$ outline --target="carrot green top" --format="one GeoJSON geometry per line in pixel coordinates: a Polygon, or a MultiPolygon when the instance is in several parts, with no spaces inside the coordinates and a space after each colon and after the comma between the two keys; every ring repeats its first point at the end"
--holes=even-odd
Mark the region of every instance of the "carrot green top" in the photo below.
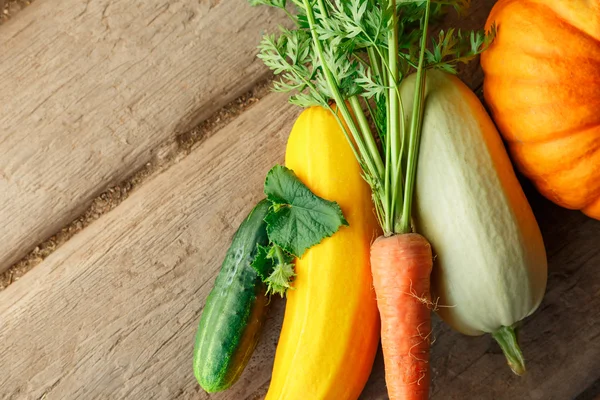
{"type": "Polygon", "coordinates": [[[441,31],[428,48],[427,41],[429,22],[452,8],[459,12],[466,11],[469,0],[291,0],[289,6],[286,0],[250,0],[251,5],[265,5],[279,8],[288,15],[295,25],[291,30],[283,28],[278,36],[266,34],[259,47],[259,58],[281,78],[274,83],[275,91],[292,92],[290,102],[304,107],[319,105],[332,111],[342,128],[363,171],[364,177],[371,187],[377,216],[386,235],[411,232],[411,211],[424,105],[425,69],[438,68],[454,74],[457,63],[470,61],[489,45],[494,35],[494,28],[487,36],[482,32],[441,31]],[[412,117],[406,119],[399,88],[403,79],[416,69],[417,80],[412,117]]]}

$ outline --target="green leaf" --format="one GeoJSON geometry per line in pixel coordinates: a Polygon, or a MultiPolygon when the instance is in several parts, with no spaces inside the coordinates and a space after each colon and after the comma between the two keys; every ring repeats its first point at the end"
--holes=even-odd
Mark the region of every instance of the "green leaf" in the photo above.
{"type": "Polygon", "coordinates": [[[252,264],[253,267],[261,279],[267,286],[266,295],[277,294],[283,296],[288,289],[292,289],[291,282],[295,276],[293,260],[295,259],[276,245],[272,244],[269,246],[258,246],[257,254],[252,264]]]}
{"type": "Polygon", "coordinates": [[[387,127],[387,105],[386,98],[382,96],[381,98],[375,98],[375,104],[376,106],[374,112],[374,121],[378,128],[379,136],[382,146],[385,150],[386,139],[385,139],[387,127]]]}
{"type": "Polygon", "coordinates": [[[270,240],[281,248],[297,257],[301,257],[307,249],[319,243],[325,238],[330,236],[337,232],[341,225],[348,225],[338,204],[321,198],[312,193],[297,177],[291,170],[277,164],[267,175],[264,187],[266,198],[274,204],[265,218],[267,225],[267,232],[270,240]]]}
{"type": "Polygon", "coordinates": [[[294,269],[294,263],[293,265],[294,258],[276,245],[272,245],[267,255],[267,258],[275,262],[274,267],[268,277],[263,281],[267,286],[267,295],[272,294],[279,294],[282,298],[288,289],[293,289],[291,282],[296,275],[294,269]]]}
{"type": "Polygon", "coordinates": [[[285,8],[286,4],[286,0],[249,0],[250,5],[254,6],[263,5],[280,8],[285,8]]]}
{"type": "Polygon", "coordinates": [[[264,283],[272,273],[275,265],[273,259],[269,257],[270,246],[264,246],[258,245],[257,249],[257,253],[251,265],[252,267],[257,273],[264,283]]]}
{"type": "Polygon", "coordinates": [[[317,66],[314,61],[314,53],[311,49],[311,38],[309,33],[301,30],[288,30],[281,27],[281,34],[277,37],[273,35],[265,35],[260,44],[258,57],[263,61],[265,65],[273,71],[275,75],[279,75],[280,79],[274,80],[274,92],[292,92],[296,93],[290,99],[292,103],[305,107],[317,105],[327,107],[327,101],[315,86],[317,66]]]}
{"type": "Polygon", "coordinates": [[[378,101],[382,99],[385,93],[389,88],[378,81],[378,77],[373,75],[371,68],[367,68],[361,63],[358,67],[358,77],[354,78],[354,82],[360,87],[362,91],[361,95],[367,99],[374,98],[378,101]]]}
{"type": "Polygon", "coordinates": [[[267,295],[272,294],[278,294],[283,298],[287,290],[293,289],[291,282],[296,275],[294,271],[293,264],[289,264],[277,264],[272,273],[264,282],[267,286],[267,295]]]}
{"type": "Polygon", "coordinates": [[[495,26],[492,26],[486,34],[483,30],[477,31],[463,32],[460,30],[448,29],[447,31],[441,30],[437,40],[433,39],[433,50],[426,50],[427,68],[435,68],[443,70],[450,73],[456,73],[456,66],[460,63],[467,63],[473,59],[488,48],[494,39],[496,33],[495,26]]]}

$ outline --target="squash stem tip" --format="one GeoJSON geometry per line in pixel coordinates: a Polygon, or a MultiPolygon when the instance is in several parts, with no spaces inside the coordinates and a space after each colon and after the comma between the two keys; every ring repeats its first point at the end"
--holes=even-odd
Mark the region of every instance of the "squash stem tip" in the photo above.
{"type": "Polygon", "coordinates": [[[524,357],[518,343],[514,327],[512,326],[502,326],[502,327],[492,334],[492,335],[501,348],[507,360],[507,362],[513,372],[517,375],[521,376],[525,374],[526,370],[524,357]]]}

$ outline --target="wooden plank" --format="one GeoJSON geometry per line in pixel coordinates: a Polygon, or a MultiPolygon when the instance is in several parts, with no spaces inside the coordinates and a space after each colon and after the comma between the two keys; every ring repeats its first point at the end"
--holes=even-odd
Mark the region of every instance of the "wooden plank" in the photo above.
{"type": "MultiPolygon", "coordinates": [[[[276,302],[260,345],[241,381],[229,391],[210,397],[200,391],[191,374],[190,356],[197,320],[227,245],[221,238],[230,237],[242,217],[260,196],[261,183],[268,168],[281,159],[283,144],[297,110],[285,104],[283,96],[270,95],[212,138],[181,162],[142,187],[120,206],[84,231],[19,281],[0,294],[0,398],[91,398],[133,398],[170,399],[177,398],[256,399],[266,392],[282,313],[282,302],[276,302]]],[[[547,296],[540,310],[524,324],[521,337],[531,373],[524,378],[513,377],[497,347],[488,337],[470,338],[459,335],[438,322],[432,364],[434,378],[432,397],[442,399],[550,399],[595,398],[598,386],[600,321],[595,312],[600,305],[600,248],[600,222],[588,219],[578,213],[562,210],[541,199],[529,188],[528,192],[541,225],[549,252],[551,272],[547,296]]],[[[380,358],[362,399],[386,399],[380,358]]]]}
{"type": "MultiPolygon", "coordinates": [[[[60,399],[191,398],[199,390],[191,371],[190,358],[199,315],[231,236],[243,217],[262,195],[262,183],[269,168],[282,159],[285,140],[299,109],[286,104],[285,96],[274,94],[267,97],[206,142],[184,160],[142,187],[116,209],[72,239],[44,262],[0,294],[0,398],[31,398],[60,399]]],[[[277,319],[271,319],[261,348],[241,384],[221,398],[238,399],[247,396],[269,379],[270,369],[282,308],[278,304],[277,319]]]]}
{"type": "Polygon", "coordinates": [[[250,7],[245,0],[220,1],[150,0],[117,1],[38,0],[0,28],[0,127],[0,220],[4,224],[0,234],[0,273],[42,240],[50,236],[80,214],[92,199],[112,184],[120,182],[143,165],[172,153],[177,145],[175,137],[249,90],[259,81],[268,78],[268,71],[255,56],[261,33],[284,21],[285,17],[271,9],[250,7]]]}

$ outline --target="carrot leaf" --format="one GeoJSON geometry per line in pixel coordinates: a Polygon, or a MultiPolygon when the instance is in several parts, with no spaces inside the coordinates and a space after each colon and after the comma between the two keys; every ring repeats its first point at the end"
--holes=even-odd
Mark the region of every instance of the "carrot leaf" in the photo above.
{"type": "MultiPolygon", "coordinates": [[[[376,214],[386,236],[404,232],[411,227],[412,197],[425,98],[421,94],[426,78],[425,70],[433,68],[456,74],[458,63],[468,63],[488,47],[494,38],[495,29],[480,31],[443,30],[433,39],[429,38],[429,25],[438,22],[452,9],[464,16],[470,6],[471,0],[248,0],[253,5],[265,5],[280,8],[296,23],[292,29],[282,28],[279,36],[266,35],[259,47],[259,57],[276,75],[274,86],[275,91],[290,93],[290,102],[303,107],[320,106],[333,112],[363,172],[363,176],[372,189],[376,214]],[[414,71],[419,75],[417,94],[412,101],[412,109],[417,111],[414,124],[406,125],[405,105],[400,93],[400,88],[405,78],[414,71]]],[[[299,252],[303,249],[291,249],[291,244],[282,239],[282,248],[299,252]]]]}

